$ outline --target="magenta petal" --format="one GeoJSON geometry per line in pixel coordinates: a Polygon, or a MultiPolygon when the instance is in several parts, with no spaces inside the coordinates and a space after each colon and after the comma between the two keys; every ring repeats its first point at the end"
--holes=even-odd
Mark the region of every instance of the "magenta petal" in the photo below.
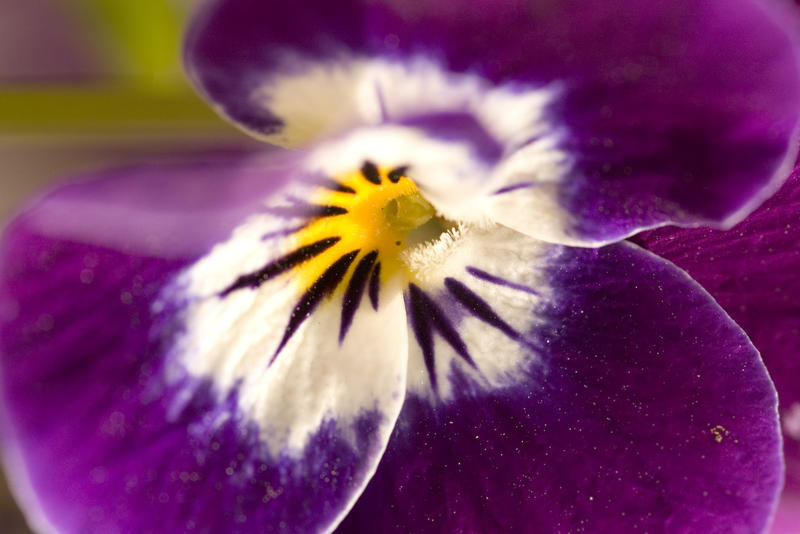
{"type": "MultiPolygon", "coordinates": [[[[546,267],[553,296],[544,308],[531,311],[531,334],[537,346],[522,384],[486,391],[464,373],[452,371],[455,399],[433,401],[409,395],[379,469],[339,532],[668,532],[755,533],[765,528],[771,516],[783,474],[775,392],[757,353],[744,334],[697,284],[669,263],[630,245],[614,245],[596,250],[567,249],[546,267]]],[[[513,287],[514,270],[481,274],[482,279],[507,280],[506,290],[513,287]]],[[[438,299],[442,310],[449,309],[444,292],[438,299]]]]}
{"type": "Polygon", "coordinates": [[[800,169],[796,169],[784,186],[757,210],[734,228],[726,232],[702,228],[696,229],[663,228],[637,235],[634,239],[643,246],[677,264],[708,290],[720,304],[747,333],[760,352],[774,380],[780,399],[780,410],[783,422],[787,475],[784,495],[776,517],[775,533],[795,533],[800,523],[800,275],[800,218],[800,169]]]}

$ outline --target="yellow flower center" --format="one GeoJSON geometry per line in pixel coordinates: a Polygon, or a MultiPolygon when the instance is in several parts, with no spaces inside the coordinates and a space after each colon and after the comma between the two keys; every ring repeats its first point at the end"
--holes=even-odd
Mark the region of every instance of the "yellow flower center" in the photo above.
{"type": "Polygon", "coordinates": [[[294,235],[293,249],[298,249],[325,241],[335,243],[324,251],[299,266],[296,272],[297,282],[306,290],[332,265],[346,254],[357,252],[350,269],[365,255],[375,253],[380,264],[380,279],[386,280],[397,274],[404,267],[398,256],[406,247],[409,232],[423,225],[435,216],[435,210],[420,194],[414,182],[406,176],[404,168],[392,169],[378,167],[368,161],[362,168],[339,177],[330,184],[320,188],[310,199],[312,204],[319,212],[312,222],[294,235]]]}

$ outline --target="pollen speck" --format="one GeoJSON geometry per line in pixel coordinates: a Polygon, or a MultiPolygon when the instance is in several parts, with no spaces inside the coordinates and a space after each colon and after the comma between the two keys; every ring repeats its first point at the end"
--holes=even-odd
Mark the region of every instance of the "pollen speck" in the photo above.
{"type": "Polygon", "coordinates": [[[714,440],[718,443],[722,442],[724,438],[731,434],[730,432],[721,425],[716,425],[710,429],[711,434],[714,436],[714,440]]]}

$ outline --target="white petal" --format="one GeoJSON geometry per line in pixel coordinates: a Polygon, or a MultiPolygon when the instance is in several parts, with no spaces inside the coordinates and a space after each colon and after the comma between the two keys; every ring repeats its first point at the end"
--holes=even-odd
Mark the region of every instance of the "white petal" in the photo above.
{"type": "Polygon", "coordinates": [[[184,332],[174,349],[176,377],[185,372],[200,379],[210,380],[220,400],[236,392],[240,411],[260,429],[260,437],[273,455],[300,455],[313,432],[326,422],[334,419],[339,427],[346,427],[366,412],[377,410],[382,416],[378,433],[383,443],[387,440],[402,402],[405,389],[407,342],[403,304],[398,292],[382,291],[379,311],[373,310],[363,298],[347,334],[340,344],[339,337],[345,279],[335,293],[322,301],[279,351],[290,319],[303,294],[290,271],[267,281],[256,288],[242,287],[222,296],[236,279],[264,266],[287,252],[285,239],[262,239],[279,225],[288,223],[271,216],[255,216],[241,226],[232,237],[187,271],[165,300],[186,303],[184,332]]]}
{"type": "Polygon", "coordinates": [[[424,197],[445,217],[455,220],[480,221],[484,219],[483,209],[478,206],[492,189],[489,180],[495,161],[485,161],[476,155],[470,143],[456,140],[436,140],[420,128],[396,125],[383,125],[370,128],[358,129],[336,140],[322,144],[309,154],[308,168],[311,173],[320,173],[330,176],[342,175],[360,167],[364,161],[371,161],[382,167],[392,168],[408,167],[407,175],[416,183],[424,197]]]}
{"type": "Polygon", "coordinates": [[[451,233],[435,245],[422,246],[408,253],[404,259],[417,275],[414,285],[439,309],[464,345],[469,360],[461,354],[448,335],[435,325],[432,326],[436,387],[431,382],[431,374],[426,366],[418,326],[415,326],[413,288],[406,293],[406,304],[410,314],[409,327],[410,348],[408,388],[410,392],[425,396],[437,395],[444,399],[451,397],[457,373],[465,373],[487,388],[511,385],[530,378],[526,370],[539,358],[535,340],[529,335],[542,320],[534,313],[550,292],[538,267],[553,250],[551,246],[498,225],[485,228],[467,227],[451,233]],[[495,316],[490,317],[479,308],[485,304],[495,316]]]}
{"type": "Polygon", "coordinates": [[[507,157],[497,166],[491,179],[492,189],[486,196],[483,206],[488,218],[524,234],[546,242],[574,246],[598,246],[603,243],[589,241],[570,230],[575,226],[572,216],[559,202],[563,185],[570,171],[571,162],[568,156],[558,145],[558,136],[552,134],[534,139],[507,157]]]}
{"type": "Polygon", "coordinates": [[[255,91],[255,98],[262,100],[276,116],[287,123],[281,133],[266,137],[266,141],[286,146],[303,146],[325,136],[334,135],[350,128],[396,122],[408,117],[447,112],[465,112],[473,114],[498,141],[509,146],[518,145],[542,133],[547,125],[544,110],[558,91],[553,88],[510,86],[495,87],[478,75],[449,72],[427,57],[416,57],[404,61],[347,56],[343,54],[335,61],[316,61],[297,57],[286,60],[294,66],[280,74],[272,73],[269,81],[255,91]]]}

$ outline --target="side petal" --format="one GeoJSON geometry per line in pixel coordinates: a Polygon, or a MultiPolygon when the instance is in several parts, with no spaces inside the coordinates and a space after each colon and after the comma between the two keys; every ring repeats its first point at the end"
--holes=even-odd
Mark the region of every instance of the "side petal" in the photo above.
{"type": "MultiPolygon", "coordinates": [[[[402,403],[405,372],[405,316],[401,300],[383,293],[379,312],[365,302],[354,312],[347,337],[337,345],[343,294],[337,293],[320,303],[272,366],[267,365],[275,346],[254,347],[276,322],[289,322],[293,307],[272,303],[273,316],[264,312],[263,292],[244,287],[224,297],[203,298],[191,290],[213,286],[213,279],[189,286],[223,252],[232,253],[231,242],[209,249],[242,222],[242,213],[263,211],[264,194],[273,192],[287,168],[267,170],[260,173],[225,172],[223,168],[181,168],[120,171],[111,178],[80,183],[55,191],[18,217],[5,232],[0,273],[0,368],[2,372],[3,452],[13,485],[34,526],[62,533],[227,532],[328,531],[348,509],[374,471],[402,403]],[[231,360],[214,360],[219,350],[230,350],[231,360]],[[330,332],[331,340],[315,337],[314,332],[330,332]],[[202,322],[213,314],[217,321],[202,322]]],[[[232,234],[240,256],[257,256],[271,245],[260,237],[253,243],[240,241],[246,227],[232,234]]]]}
{"type": "Polygon", "coordinates": [[[636,242],[682,267],[707,290],[748,334],[759,351],[774,380],[779,395],[787,470],[785,487],[772,532],[784,534],[796,532],[800,519],[800,279],[797,274],[800,269],[800,225],[797,221],[800,210],[800,169],[796,169],[782,188],[749,217],[727,232],[703,228],[695,229],[663,228],[635,236],[636,242]]]}
{"type": "Polygon", "coordinates": [[[141,165],[109,170],[101,175],[93,174],[79,175],[53,193],[27,207],[23,222],[35,232],[64,242],[78,242],[128,253],[134,256],[192,260],[207,252],[217,243],[228,237],[234,227],[252,213],[263,210],[265,199],[277,191],[292,175],[298,163],[295,154],[275,151],[263,157],[243,157],[232,159],[198,160],[195,164],[141,165]]]}
{"type": "Polygon", "coordinates": [[[317,0],[292,5],[256,0],[215,0],[202,10],[191,27],[185,48],[188,72],[199,88],[223,113],[245,128],[271,142],[298,147],[355,126],[376,125],[422,115],[468,111],[506,147],[508,159],[499,167],[488,209],[497,221],[550,242],[599,245],[663,223],[732,225],[776,188],[788,165],[787,154],[794,145],[800,109],[800,78],[792,12],[774,2],[705,0],[678,3],[666,1],[484,1],[418,2],[349,0],[335,5],[317,0]]]}
{"type": "MultiPolygon", "coordinates": [[[[450,360],[438,377],[438,394],[411,391],[379,469],[339,532],[359,532],[369,528],[383,532],[680,532],[749,533],[762,531],[770,519],[781,483],[782,467],[775,392],[758,355],[744,334],[696,283],[672,265],[627,243],[592,250],[534,246],[521,237],[510,251],[494,260],[504,238],[496,231],[474,244],[467,263],[455,255],[429,280],[416,285],[430,308],[443,316],[430,321],[434,360],[450,360]],[[492,367],[512,358],[518,363],[499,380],[492,367]],[[502,336],[516,344],[496,344],[502,336]]],[[[412,321],[410,330],[421,346],[428,344],[425,332],[412,321]]]]}

